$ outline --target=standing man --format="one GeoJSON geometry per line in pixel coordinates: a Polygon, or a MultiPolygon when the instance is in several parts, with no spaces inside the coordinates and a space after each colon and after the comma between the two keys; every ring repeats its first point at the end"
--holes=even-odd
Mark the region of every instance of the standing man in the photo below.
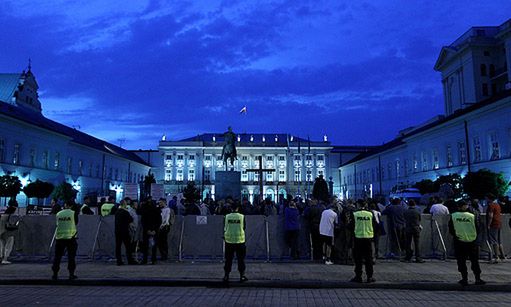
{"type": "Polygon", "coordinates": [[[304,211],[304,217],[308,222],[310,233],[311,242],[312,248],[313,260],[317,261],[322,259],[322,244],[320,232],[320,226],[321,218],[324,207],[320,206],[316,199],[308,200],[308,205],[304,211]]]}
{"type": "Polygon", "coordinates": [[[157,241],[162,261],[168,260],[168,233],[169,235],[171,225],[173,225],[175,219],[175,215],[173,210],[168,207],[164,198],[159,198],[159,207],[161,211],[161,216],[162,222],[159,231],[158,241],[157,241]]]}
{"type": "Polygon", "coordinates": [[[240,204],[236,202],[233,206],[233,213],[230,213],[225,216],[224,225],[225,255],[225,261],[224,270],[225,274],[223,278],[223,282],[228,282],[230,273],[232,268],[232,263],[235,252],[238,264],[238,269],[240,276],[240,282],[244,282],[248,280],[245,275],[245,258],[246,254],[245,235],[246,224],[245,223],[245,217],[240,212],[240,204]]]}
{"type": "Polygon", "coordinates": [[[350,226],[354,233],[354,248],[353,252],[355,265],[355,277],[351,279],[351,282],[362,283],[362,266],[364,263],[367,277],[367,282],[370,283],[375,282],[373,275],[373,268],[372,245],[374,234],[377,224],[372,212],[368,210],[367,203],[362,200],[358,200],[357,203],[359,210],[353,213],[352,223],[350,226]]]}
{"type": "Polygon", "coordinates": [[[76,264],[75,260],[77,248],[77,240],[76,242],[77,230],[76,226],[78,223],[78,212],[71,210],[71,202],[67,200],[64,204],[64,210],[59,211],[56,215],[56,219],[55,246],[55,256],[52,268],[53,274],[52,279],[57,280],[60,267],[60,263],[65,251],[67,250],[68,258],[68,263],[69,279],[73,280],[77,278],[75,274],[76,264]]]}
{"type": "Polygon", "coordinates": [[[403,248],[405,244],[405,224],[404,215],[405,207],[401,204],[401,200],[398,198],[393,198],[390,205],[381,213],[388,216],[388,230],[390,237],[390,246],[391,244],[390,253],[386,256],[389,258],[396,258],[400,259],[403,248]]]}
{"type": "Polygon", "coordinates": [[[161,214],[160,209],[156,207],[151,198],[148,198],[144,205],[143,205],[141,209],[142,213],[141,216],[141,220],[143,232],[143,241],[142,245],[143,259],[142,264],[147,264],[148,256],[148,249],[151,248],[151,261],[153,265],[156,264],[156,258],[158,237],[158,233],[162,222],[161,218],[161,214]]]}
{"type": "Polygon", "coordinates": [[[505,259],[505,255],[503,249],[501,241],[501,229],[502,221],[501,212],[501,208],[494,195],[489,194],[486,196],[487,204],[488,204],[486,213],[487,221],[487,228],[488,240],[492,247],[493,252],[493,256],[492,263],[498,263],[498,259],[503,260],[505,259]]]}
{"type": "Polygon", "coordinates": [[[80,213],[83,215],[94,215],[94,213],[90,207],[90,205],[91,201],[89,196],[85,196],[83,202],[83,204],[80,209],[80,213]]]}
{"type": "Polygon", "coordinates": [[[482,285],[486,283],[480,278],[481,272],[478,259],[479,259],[478,247],[476,242],[477,236],[477,232],[479,228],[479,221],[474,214],[468,211],[468,204],[464,201],[458,201],[458,207],[459,211],[452,214],[449,223],[449,231],[454,238],[454,243],[455,255],[457,260],[458,270],[461,274],[462,278],[459,283],[464,286],[468,285],[468,272],[466,264],[467,259],[469,259],[471,263],[471,269],[474,273],[476,285],[482,285]]]}
{"type": "Polygon", "coordinates": [[[420,263],[426,262],[421,258],[420,253],[420,235],[422,228],[420,224],[421,220],[421,215],[416,208],[415,200],[409,200],[408,205],[409,205],[408,209],[404,213],[405,224],[406,246],[406,252],[405,261],[410,263],[413,254],[412,249],[412,239],[414,243],[415,262],[420,263]]]}
{"type": "Polygon", "coordinates": [[[331,256],[332,247],[334,240],[334,228],[338,221],[338,217],[337,213],[332,210],[331,205],[329,205],[327,209],[322,212],[321,217],[319,228],[320,233],[323,244],[323,256],[325,260],[325,265],[332,265],[331,256]]]}
{"type": "Polygon", "coordinates": [[[122,246],[124,243],[128,264],[137,264],[133,258],[132,246],[130,232],[130,226],[133,221],[133,219],[130,213],[127,208],[127,200],[122,200],[119,208],[115,214],[115,249],[117,264],[119,266],[124,264],[122,260],[122,246]]]}
{"type": "Polygon", "coordinates": [[[101,212],[101,216],[114,215],[115,213],[115,207],[114,198],[111,196],[108,197],[108,202],[104,203],[100,208],[101,212]]]}

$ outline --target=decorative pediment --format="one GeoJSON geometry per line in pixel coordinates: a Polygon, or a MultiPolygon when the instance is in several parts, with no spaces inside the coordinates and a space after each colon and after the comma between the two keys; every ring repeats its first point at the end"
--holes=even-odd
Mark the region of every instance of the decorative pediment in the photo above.
{"type": "Polygon", "coordinates": [[[436,71],[440,71],[442,66],[446,63],[449,58],[453,56],[456,52],[452,47],[443,47],[441,51],[435,64],[434,68],[436,71]]]}

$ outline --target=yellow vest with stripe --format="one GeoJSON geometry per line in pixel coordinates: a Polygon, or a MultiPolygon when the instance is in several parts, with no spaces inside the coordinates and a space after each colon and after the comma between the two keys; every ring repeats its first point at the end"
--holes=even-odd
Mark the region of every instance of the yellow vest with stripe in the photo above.
{"type": "Polygon", "coordinates": [[[477,232],[475,224],[475,215],[469,212],[456,212],[451,215],[453,224],[457,239],[463,242],[472,242],[476,240],[477,236],[477,232]]]}
{"type": "Polygon", "coordinates": [[[244,215],[237,213],[231,213],[226,215],[225,219],[224,232],[224,238],[226,243],[236,244],[245,243],[245,232],[243,228],[244,224],[244,215]]]}
{"type": "Polygon", "coordinates": [[[101,214],[102,216],[106,216],[111,214],[112,209],[115,205],[111,203],[104,203],[101,207],[101,214]]]}
{"type": "Polygon", "coordinates": [[[364,210],[353,212],[354,216],[355,227],[354,232],[356,238],[361,238],[365,239],[374,237],[373,224],[373,215],[371,212],[364,210]]]}
{"type": "Polygon", "coordinates": [[[75,212],[70,209],[66,209],[57,213],[56,217],[57,221],[56,240],[64,239],[70,239],[76,236],[77,232],[75,221],[75,212]]]}

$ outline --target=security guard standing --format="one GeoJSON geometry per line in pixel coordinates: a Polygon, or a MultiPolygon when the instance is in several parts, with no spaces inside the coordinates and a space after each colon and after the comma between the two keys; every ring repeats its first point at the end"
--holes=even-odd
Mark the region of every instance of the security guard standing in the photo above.
{"type": "Polygon", "coordinates": [[[88,196],[84,197],[84,202],[80,209],[80,213],[84,215],[94,215],[94,213],[89,206],[90,202],[90,198],[91,197],[88,196]]]}
{"type": "Polygon", "coordinates": [[[78,217],[78,212],[71,210],[71,202],[66,201],[64,207],[65,209],[58,212],[56,216],[56,233],[55,237],[56,241],[55,246],[55,256],[52,268],[53,274],[52,279],[57,280],[60,267],[60,263],[65,251],[67,250],[68,258],[69,279],[73,280],[77,278],[75,274],[76,263],[75,260],[77,248],[77,241],[76,241],[78,217]]]}
{"type": "Polygon", "coordinates": [[[466,264],[467,259],[469,259],[471,263],[471,269],[474,273],[476,285],[482,285],[486,283],[480,278],[481,272],[479,264],[479,251],[476,239],[478,234],[479,224],[478,218],[472,213],[468,211],[468,203],[464,201],[458,201],[458,208],[459,211],[451,214],[451,218],[449,222],[449,231],[454,238],[454,243],[455,255],[457,260],[458,270],[461,274],[463,278],[458,282],[464,286],[468,285],[468,272],[466,264]]]}
{"type": "Polygon", "coordinates": [[[246,254],[245,235],[246,224],[245,223],[245,217],[240,212],[240,205],[237,203],[233,205],[233,213],[225,215],[224,226],[225,254],[225,261],[224,270],[225,274],[223,279],[224,283],[229,281],[229,275],[231,271],[234,254],[236,253],[238,265],[238,270],[240,274],[240,282],[244,282],[248,280],[245,275],[245,258],[246,254]]]}
{"type": "Polygon", "coordinates": [[[115,213],[115,207],[114,200],[112,196],[111,195],[108,199],[108,202],[104,203],[101,207],[101,216],[114,215],[115,213]]]}
{"type": "Polygon", "coordinates": [[[355,282],[362,283],[362,266],[364,263],[367,277],[367,282],[370,283],[375,282],[373,275],[372,243],[374,236],[374,231],[376,228],[377,224],[372,212],[367,209],[367,203],[362,200],[358,200],[357,203],[359,210],[353,212],[353,215],[350,226],[354,233],[354,243],[353,254],[355,265],[355,277],[351,279],[351,282],[355,282]]]}

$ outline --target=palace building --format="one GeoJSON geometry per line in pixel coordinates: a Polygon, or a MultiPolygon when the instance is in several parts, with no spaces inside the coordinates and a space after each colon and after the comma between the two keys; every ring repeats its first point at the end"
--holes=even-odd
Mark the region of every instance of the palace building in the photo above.
{"type": "MultiPolygon", "coordinates": [[[[60,124],[45,117],[42,113],[42,106],[39,100],[38,87],[35,77],[29,66],[28,71],[16,74],[0,74],[0,175],[8,174],[19,177],[23,186],[38,179],[57,185],[63,182],[68,182],[78,191],[77,200],[81,202],[84,196],[115,195],[119,201],[122,196],[125,183],[139,183],[151,168],[148,164],[135,154],[131,152],[70,127],[60,124]]],[[[21,207],[29,203],[22,191],[17,199],[21,207]]]]}
{"type": "Polygon", "coordinates": [[[388,196],[392,190],[401,187],[408,187],[424,179],[434,180],[441,175],[454,174],[464,175],[468,172],[485,168],[497,172],[502,172],[507,179],[511,179],[511,19],[501,25],[493,27],[473,27],[450,45],[442,48],[434,68],[442,74],[445,109],[445,115],[436,117],[425,123],[400,131],[397,138],[340,166],[341,194],[343,198],[354,198],[370,196],[378,194],[388,196]]]}

